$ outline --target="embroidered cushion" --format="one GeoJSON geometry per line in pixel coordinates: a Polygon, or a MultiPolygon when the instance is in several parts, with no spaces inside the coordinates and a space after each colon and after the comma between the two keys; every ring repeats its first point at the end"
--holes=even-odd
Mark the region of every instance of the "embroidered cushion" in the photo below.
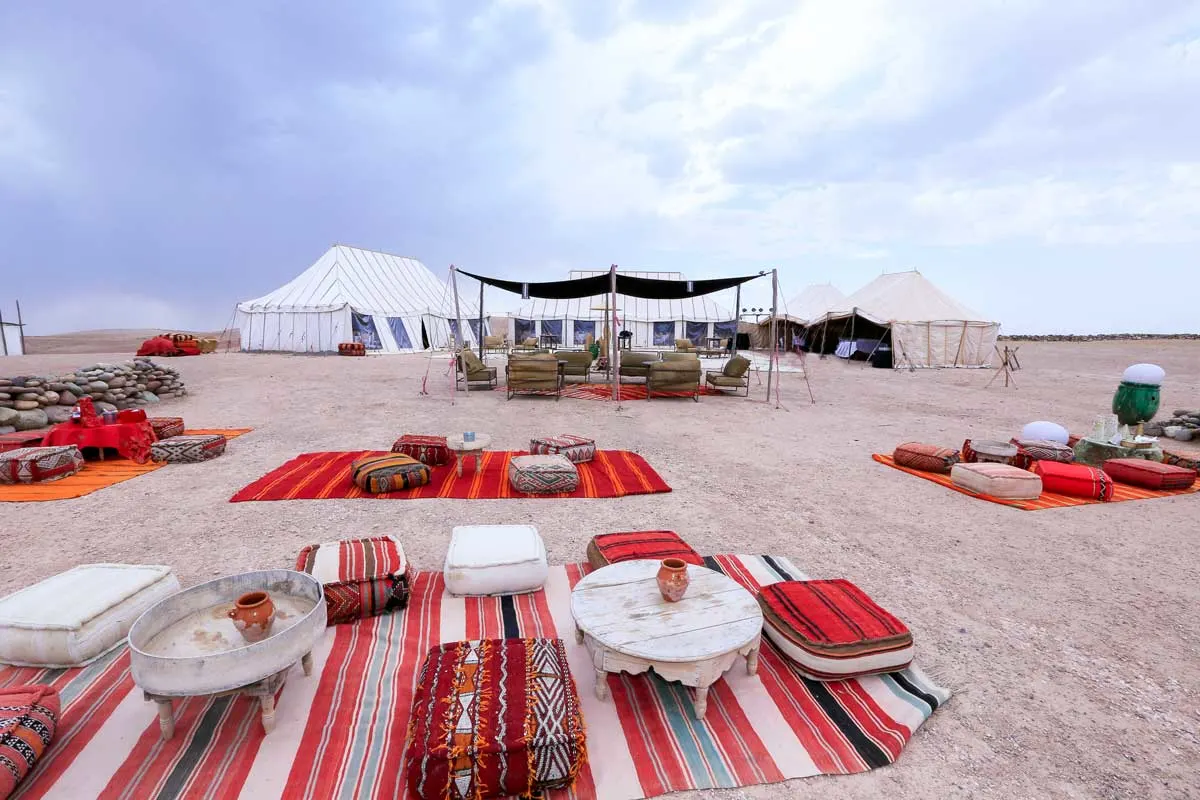
{"type": "Polygon", "coordinates": [[[1038,475],[1011,465],[996,463],[960,463],[953,467],[950,474],[952,483],[971,492],[1001,499],[1023,500],[1039,498],[1042,491],[1042,480],[1038,475]]]}
{"type": "Polygon", "coordinates": [[[151,446],[151,459],[158,462],[179,463],[197,463],[217,458],[225,452],[227,440],[223,434],[197,434],[195,435],[177,435],[167,439],[154,442],[151,446]]]}
{"type": "Polygon", "coordinates": [[[296,570],[310,574],[322,583],[327,606],[327,625],[350,622],[405,608],[410,594],[407,561],[401,543],[390,535],[309,545],[302,549],[296,561],[296,570]]]}
{"type": "Polygon", "coordinates": [[[490,595],[524,593],[540,589],[547,579],[548,571],[545,545],[536,528],[529,525],[469,525],[454,527],[444,564],[444,577],[447,590],[454,595],[490,595]]]}
{"type": "Polygon", "coordinates": [[[912,635],[903,623],[877,604],[852,582],[843,579],[805,581],[786,581],[764,586],[759,596],[767,636],[796,666],[802,674],[818,680],[834,680],[903,669],[911,662],[913,655],[912,635]]]}
{"type": "Polygon", "coordinates": [[[955,450],[935,445],[916,442],[911,442],[898,445],[893,454],[893,460],[898,465],[923,471],[938,473],[948,473],[959,460],[959,453],[955,450]]]}
{"type": "Polygon", "coordinates": [[[392,452],[406,455],[424,464],[431,466],[443,465],[451,462],[451,455],[447,445],[447,438],[443,436],[404,434],[393,443],[392,452]]]}
{"type": "Polygon", "coordinates": [[[24,685],[0,688],[0,798],[7,798],[12,794],[25,776],[31,772],[54,738],[60,714],[60,701],[58,693],[53,687],[44,685],[24,685]]]}
{"type": "Polygon", "coordinates": [[[1069,463],[1074,461],[1074,449],[1066,444],[1051,440],[1013,439],[1011,443],[1017,447],[1018,452],[1013,462],[1016,466],[1026,469],[1030,469],[1035,461],[1042,460],[1069,463]]]}
{"type": "Polygon", "coordinates": [[[430,479],[430,467],[409,456],[401,454],[382,454],[362,457],[354,461],[351,466],[351,478],[358,487],[367,493],[382,493],[411,488],[428,484],[430,479]]]}
{"type": "Polygon", "coordinates": [[[1170,465],[1177,466],[1187,469],[1200,470],[1200,459],[1195,459],[1163,451],[1163,463],[1170,465]]]}
{"type": "Polygon", "coordinates": [[[1197,470],[1175,465],[1134,458],[1120,458],[1104,461],[1103,471],[1115,481],[1153,490],[1169,490],[1190,488],[1195,482],[1197,477],[1197,470]]]}
{"type": "Polygon", "coordinates": [[[411,796],[425,800],[454,800],[535,795],[540,791],[571,786],[586,759],[586,734],[577,689],[569,668],[565,648],[561,639],[491,639],[442,644],[430,650],[422,667],[413,697],[405,757],[407,781],[411,796]]]}
{"type": "Polygon", "coordinates": [[[1081,464],[1067,464],[1051,461],[1035,461],[1031,468],[1031,472],[1041,477],[1044,490],[1060,494],[1104,501],[1110,500],[1113,494],[1114,482],[1102,469],[1081,464]]]}
{"type": "Polygon", "coordinates": [[[589,438],[568,434],[561,434],[556,436],[550,436],[531,439],[529,450],[531,454],[540,455],[562,455],[574,463],[592,462],[596,452],[595,440],[589,438]]]}
{"type": "Polygon", "coordinates": [[[165,439],[185,434],[185,426],[183,418],[175,417],[152,417],[147,420],[159,440],[165,439]]]}
{"type": "Polygon", "coordinates": [[[78,448],[74,445],[19,448],[0,453],[0,484],[28,484],[55,481],[75,474],[84,467],[84,459],[78,448]]]}
{"type": "Polygon", "coordinates": [[[670,557],[682,559],[686,562],[700,566],[704,565],[702,557],[675,532],[666,530],[652,531],[619,532],[595,535],[587,545],[587,560],[594,570],[618,562],[638,559],[659,560],[670,557]]]}
{"type": "Polygon", "coordinates": [[[509,462],[508,477],[512,488],[520,492],[535,494],[569,493],[577,490],[579,480],[577,467],[563,455],[529,455],[513,457],[509,462]]]}

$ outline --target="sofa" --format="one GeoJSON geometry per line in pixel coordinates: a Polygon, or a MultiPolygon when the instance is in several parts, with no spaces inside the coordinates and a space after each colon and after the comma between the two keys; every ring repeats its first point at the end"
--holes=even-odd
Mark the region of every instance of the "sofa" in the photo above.
{"type": "Polygon", "coordinates": [[[635,377],[648,378],[650,365],[660,361],[659,354],[655,352],[627,351],[620,351],[619,360],[621,377],[635,377]]]}
{"type": "Polygon", "coordinates": [[[701,364],[699,358],[658,361],[649,365],[646,383],[648,400],[656,393],[669,393],[673,395],[690,394],[694,401],[698,402],[701,380],[701,364]]]}
{"type": "Polygon", "coordinates": [[[676,352],[695,352],[696,348],[694,344],[691,340],[684,338],[680,339],[676,338],[675,341],[675,346],[676,352]]]}
{"type": "Polygon", "coordinates": [[[459,352],[456,360],[457,368],[457,383],[473,384],[478,383],[487,383],[491,389],[497,386],[497,369],[486,365],[475,352],[469,349],[464,349],[459,352]]]}
{"type": "Polygon", "coordinates": [[[749,389],[749,371],[751,364],[749,360],[741,356],[735,356],[728,361],[720,371],[707,371],[705,378],[705,383],[719,390],[732,390],[735,395],[741,388],[748,397],[749,389]]]}
{"type": "Polygon", "coordinates": [[[587,350],[581,351],[559,351],[554,354],[558,360],[567,362],[563,365],[563,374],[567,377],[584,377],[585,381],[590,379],[590,375],[593,358],[591,352],[587,350]]]}
{"type": "Polygon", "coordinates": [[[563,385],[563,374],[559,364],[559,359],[556,355],[547,353],[525,354],[512,353],[509,358],[506,368],[507,399],[511,400],[515,394],[544,394],[553,393],[560,399],[563,385]]]}
{"type": "Polygon", "coordinates": [[[508,349],[507,335],[488,335],[484,337],[484,349],[486,353],[506,353],[508,349]]]}

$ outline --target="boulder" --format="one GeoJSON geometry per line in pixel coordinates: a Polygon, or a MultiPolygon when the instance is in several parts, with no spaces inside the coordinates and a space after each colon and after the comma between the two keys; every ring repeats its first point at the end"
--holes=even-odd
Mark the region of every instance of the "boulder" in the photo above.
{"type": "Polygon", "coordinates": [[[102,393],[107,391],[109,387],[106,383],[99,381],[90,381],[87,385],[89,393],[96,392],[102,393]]]}
{"type": "Polygon", "coordinates": [[[14,405],[14,408],[18,411],[30,411],[39,408],[40,404],[35,400],[17,400],[14,405]]]}
{"type": "Polygon", "coordinates": [[[149,391],[141,392],[141,400],[147,404],[155,404],[160,402],[160,398],[154,393],[149,391]]]}
{"type": "Polygon", "coordinates": [[[110,389],[124,388],[126,384],[126,377],[118,376],[107,381],[110,389]]]}
{"type": "Polygon", "coordinates": [[[12,409],[0,407],[0,426],[14,426],[19,416],[19,412],[12,409]]]}
{"type": "Polygon", "coordinates": [[[78,398],[74,393],[68,390],[65,390],[59,394],[58,404],[66,406],[73,406],[77,404],[78,398]]]}
{"type": "Polygon", "coordinates": [[[0,425],[0,435],[12,433],[16,432],[16,428],[12,426],[8,426],[0,425]]]}
{"type": "Polygon", "coordinates": [[[13,426],[19,431],[33,430],[47,427],[49,423],[46,412],[41,409],[18,411],[19,416],[13,426]]]}
{"type": "Polygon", "coordinates": [[[45,409],[45,413],[50,424],[58,424],[70,421],[72,416],[73,408],[60,405],[55,405],[45,409]]]}
{"type": "Polygon", "coordinates": [[[118,410],[116,406],[108,402],[100,401],[94,402],[94,407],[97,412],[112,411],[116,411],[118,410]]]}
{"type": "Polygon", "coordinates": [[[60,393],[49,389],[43,396],[47,405],[57,405],[60,401],[60,393]]]}

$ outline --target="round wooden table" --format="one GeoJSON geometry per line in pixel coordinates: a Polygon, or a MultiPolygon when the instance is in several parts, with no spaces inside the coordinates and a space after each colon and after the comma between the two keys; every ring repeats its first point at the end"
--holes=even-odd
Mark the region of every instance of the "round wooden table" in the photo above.
{"type": "Polygon", "coordinates": [[[755,675],[763,623],[762,613],[756,598],[737,582],[716,571],[689,564],[690,585],[681,601],[672,604],[661,597],[656,577],[660,561],[636,560],[609,565],[586,575],[573,589],[571,602],[577,641],[586,645],[592,657],[596,680],[595,691],[599,700],[607,699],[607,673],[625,672],[637,675],[652,668],[661,678],[695,688],[694,712],[697,719],[705,718],[708,688],[744,655],[748,674],[755,675]]]}
{"type": "Polygon", "coordinates": [[[490,435],[476,432],[474,441],[464,442],[462,434],[447,436],[447,447],[455,455],[457,477],[462,477],[463,471],[463,462],[465,458],[474,458],[476,472],[479,470],[481,452],[491,443],[490,435]]]}

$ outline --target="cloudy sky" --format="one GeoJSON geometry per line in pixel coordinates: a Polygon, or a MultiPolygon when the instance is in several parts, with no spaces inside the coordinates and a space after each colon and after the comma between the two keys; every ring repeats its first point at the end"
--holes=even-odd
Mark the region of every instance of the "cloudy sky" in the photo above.
{"type": "MultiPolygon", "coordinates": [[[[1010,332],[1197,331],[1197,245],[1200,241],[1200,4],[1192,0],[741,0],[411,0],[327,2],[12,0],[0,4],[0,314],[20,298],[32,334],[102,327],[220,328],[236,304],[289,281],[335,241],[417,257],[440,274],[449,263],[505,277],[558,278],[569,268],[629,267],[677,270],[698,278],[778,267],[785,296],[817,281],[851,292],[881,272],[915,268],[1010,332]]],[[[515,307],[520,299],[501,295],[488,301],[515,307]]]]}

